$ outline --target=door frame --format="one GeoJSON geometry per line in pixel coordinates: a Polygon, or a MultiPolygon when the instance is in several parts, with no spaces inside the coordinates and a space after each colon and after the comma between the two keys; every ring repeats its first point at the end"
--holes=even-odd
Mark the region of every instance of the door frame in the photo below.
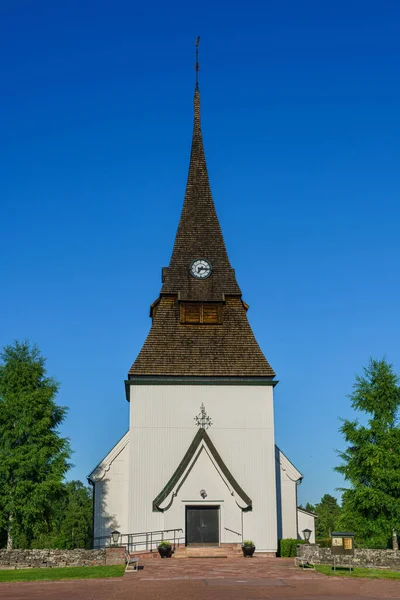
{"type": "MultiPolygon", "coordinates": [[[[185,546],[188,546],[187,537],[187,509],[191,509],[195,508],[199,509],[206,508],[216,508],[218,511],[218,543],[208,545],[213,546],[221,546],[221,515],[222,513],[221,508],[221,504],[213,502],[194,502],[192,503],[188,502],[184,504],[184,512],[185,534],[185,546]]],[[[190,544],[194,547],[196,544],[190,544]]]]}

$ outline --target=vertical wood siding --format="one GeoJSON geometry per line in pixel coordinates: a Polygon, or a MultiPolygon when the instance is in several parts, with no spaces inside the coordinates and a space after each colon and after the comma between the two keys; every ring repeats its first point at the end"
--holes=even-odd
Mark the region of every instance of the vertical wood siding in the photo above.
{"type": "MultiPolygon", "coordinates": [[[[152,501],[165,486],[185,454],[197,431],[194,419],[203,403],[214,425],[207,431],[225,463],[239,484],[253,500],[253,511],[243,514],[244,537],[254,540],[258,550],[276,552],[277,538],[275,471],[275,455],[272,387],[258,386],[141,385],[131,386],[130,419],[130,485],[128,515],[128,524],[130,532],[184,527],[183,501],[195,498],[176,498],[172,512],[156,513],[152,512],[152,501]]],[[[204,465],[191,473],[192,493],[199,502],[198,490],[202,489],[206,480],[210,480],[209,467],[204,465]]],[[[232,520],[237,528],[241,511],[231,502],[232,498],[224,498],[224,514],[229,528],[232,520]]]]}

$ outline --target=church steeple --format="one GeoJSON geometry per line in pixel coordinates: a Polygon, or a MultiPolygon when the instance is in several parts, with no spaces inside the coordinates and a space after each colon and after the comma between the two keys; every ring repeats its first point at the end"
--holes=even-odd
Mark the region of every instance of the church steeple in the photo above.
{"type": "Polygon", "coordinates": [[[200,94],[198,82],[198,40],[196,46],[196,82],[194,96],[194,121],[189,169],[184,202],[169,266],[163,269],[163,283],[160,295],[151,307],[152,327],[140,352],[129,372],[130,379],[140,376],[249,377],[273,378],[275,374],[258,345],[246,316],[247,307],[241,297],[241,292],[229,260],[211,192],[203,144],[200,117],[200,94]]]}
{"type": "Polygon", "coordinates": [[[198,41],[196,47],[196,83],[194,95],[194,121],[189,169],[185,197],[169,267],[164,272],[164,283],[161,294],[179,293],[181,299],[204,300],[222,300],[224,294],[235,295],[242,295],[236,280],[234,272],[230,264],[212,196],[209,180],[202,136],[200,116],[200,92],[198,82],[198,41]],[[190,262],[197,259],[207,259],[212,268],[212,276],[203,280],[198,280],[191,276],[189,268],[190,262]]]}

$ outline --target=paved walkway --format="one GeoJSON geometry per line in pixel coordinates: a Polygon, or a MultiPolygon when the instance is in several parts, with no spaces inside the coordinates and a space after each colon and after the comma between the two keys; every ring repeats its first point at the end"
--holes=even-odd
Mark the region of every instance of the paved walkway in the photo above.
{"type": "Polygon", "coordinates": [[[162,560],[152,559],[142,561],[143,568],[138,573],[126,574],[123,578],[115,579],[88,580],[57,582],[0,583],[0,600],[222,600],[326,600],[330,599],[353,600],[396,598],[400,600],[400,581],[380,580],[367,580],[327,577],[311,570],[304,570],[294,567],[293,560],[281,559],[254,558],[250,559],[168,559],[162,560]]]}

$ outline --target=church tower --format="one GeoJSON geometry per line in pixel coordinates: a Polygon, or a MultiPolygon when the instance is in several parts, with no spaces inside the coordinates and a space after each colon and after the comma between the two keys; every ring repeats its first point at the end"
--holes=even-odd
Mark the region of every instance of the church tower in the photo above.
{"type": "Polygon", "coordinates": [[[129,372],[128,384],[137,381],[137,377],[188,377],[261,378],[258,383],[265,385],[273,385],[272,380],[275,374],[259,347],[246,317],[248,306],[242,301],[242,294],[229,260],[211,192],[203,144],[200,120],[200,91],[197,83],[194,94],[194,123],[189,170],[184,202],[169,266],[162,269],[162,285],[159,297],[151,306],[152,327],[145,343],[129,372]]]}
{"type": "Polygon", "coordinates": [[[162,269],[162,284],[159,296],[150,307],[151,328],[140,352],[130,368],[126,384],[126,396],[130,404],[130,427],[128,432],[90,476],[91,481],[105,484],[95,507],[95,514],[99,514],[95,536],[115,526],[123,533],[181,530],[181,541],[188,545],[240,543],[245,539],[254,540],[258,551],[276,554],[278,537],[297,537],[296,486],[302,476],[275,446],[273,396],[275,373],[260,349],[247,318],[248,309],[230,263],[210,188],[200,122],[200,91],[197,79],[194,94],[194,121],[189,169],[184,202],[169,266],[162,269]],[[282,477],[290,473],[290,484],[285,487],[282,477]]]}

